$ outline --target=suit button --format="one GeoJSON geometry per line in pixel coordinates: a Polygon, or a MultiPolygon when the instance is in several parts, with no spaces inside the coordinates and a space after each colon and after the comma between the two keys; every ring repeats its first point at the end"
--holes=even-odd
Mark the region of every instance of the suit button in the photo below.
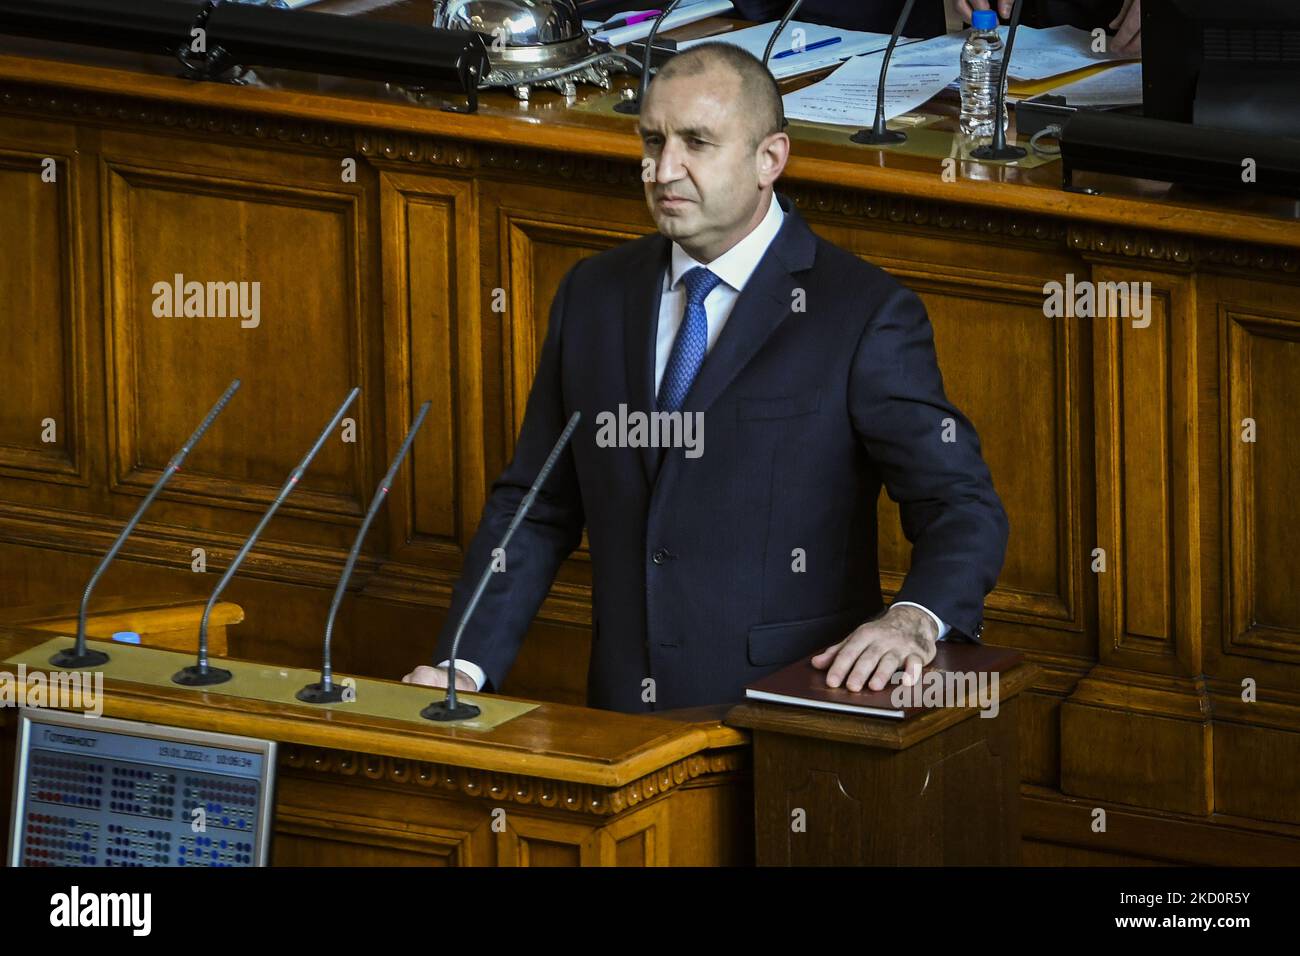
{"type": "Polygon", "coordinates": [[[660,548],[653,552],[652,557],[652,561],[657,565],[662,565],[668,560],[668,552],[664,549],[660,548]]]}

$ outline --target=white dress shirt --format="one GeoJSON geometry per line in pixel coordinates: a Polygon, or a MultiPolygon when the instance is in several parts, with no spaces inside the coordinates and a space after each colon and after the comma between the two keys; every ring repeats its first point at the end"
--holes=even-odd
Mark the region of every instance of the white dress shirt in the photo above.
{"type": "MultiPolygon", "coordinates": [[[[687,297],[682,278],[692,267],[705,266],[721,279],[704,300],[708,330],[706,354],[711,351],[728,319],[738,297],[783,224],[784,212],[772,194],[765,216],[752,231],[720,256],[708,264],[697,261],[677,243],[672,244],[670,267],[665,273],[657,326],[655,380],[657,394],[677,334],[684,319],[687,297]]],[[[469,661],[457,659],[457,668],[473,679],[480,690],[486,682],[486,676],[481,668],[469,661]]],[[[938,628],[938,638],[942,640],[950,628],[928,608],[913,602],[899,601],[894,604],[917,607],[932,618],[938,628]]],[[[450,661],[444,660],[437,666],[446,667],[450,661]]]]}

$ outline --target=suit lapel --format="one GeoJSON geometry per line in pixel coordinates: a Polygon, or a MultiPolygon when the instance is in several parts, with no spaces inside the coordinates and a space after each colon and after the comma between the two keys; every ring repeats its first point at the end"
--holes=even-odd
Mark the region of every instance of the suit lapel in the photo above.
{"type": "MultiPolygon", "coordinates": [[[[793,291],[803,279],[799,275],[812,267],[816,249],[816,238],[788,199],[777,195],[786,216],[781,228],[738,297],[717,342],[706,357],[698,375],[683,402],[683,413],[706,412],[757,353],[790,313],[793,291]]],[[[660,482],[667,483],[679,467],[684,455],[682,449],[671,449],[662,459],[662,465],[652,482],[656,490],[660,482]]]]}
{"type": "MultiPolygon", "coordinates": [[[[683,403],[683,412],[706,411],[763,346],[790,312],[793,291],[801,280],[797,275],[811,268],[815,257],[816,238],[788,198],[777,194],[786,220],[741,292],[718,339],[705,360],[683,403]]],[[[657,332],[664,271],[668,268],[672,244],[660,235],[652,253],[639,260],[625,287],[624,312],[626,374],[629,385],[629,411],[640,410],[651,414],[656,408],[654,378],[657,332]]],[[[643,446],[640,451],[648,484],[653,487],[659,477],[665,451],[643,446]]],[[[683,456],[667,455],[669,463],[683,456]]]]}
{"type": "MultiPolygon", "coordinates": [[[[628,384],[628,410],[650,413],[656,408],[654,379],[657,332],[664,272],[668,267],[671,245],[662,235],[655,235],[651,253],[639,259],[625,285],[623,316],[625,365],[628,384]]],[[[659,449],[643,447],[639,451],[648,486],[653,486],[659,464],[659,449]]]]}

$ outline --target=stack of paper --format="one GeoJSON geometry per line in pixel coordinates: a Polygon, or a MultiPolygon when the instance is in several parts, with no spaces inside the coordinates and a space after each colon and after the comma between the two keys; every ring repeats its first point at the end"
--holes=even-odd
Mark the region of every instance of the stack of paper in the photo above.
{"type": "MultiPolygon", "coordinates": [[[[1008,72],[1010,77],[1019,80],[1034,80],[1058,75],[1083,68],[1127,58],[1110,52],[1095,52],[1092,48],[1094,42],[1091,34],[1084,30],[1069,26],[1059,26],[1041,30],[1022,26],[1018,31],[1008,72]]],[[[1000,29],[1005,43],[1007,30],[1000,29]]]]}
{"type": "Polygon", "coordinates": [[[1065,97],[1068,106],[1081,108],[1100,108],[1139,105],[1143,102],[1142,67],[1141,63],[1130,63],[1112,67],[1101,72],[1052,89],[1051,93],[1065,97]]]}
{"type": "MultiPolygon", "coordinates": [[[[731,0],[689,0],[680,4],[674,12],[665,18],[659,28],[658,37],[670,30],[731,11],[733,7],[731,0]]],[[[616,47],[647,38],[655,21],[655,16],[638,23],[610,30],[595,32],[594,37],[616,47]]],[[[627,11],[612,18],[616,20],[635,14],[639,11],[627,11]]]]}
{"type": "MultiPolygon", "coordinates": [[[[874,121],[882,52],[852,58],[824,80],[783,96],[786,119],[867,127],[874,121]]],[[[918,108],[943,90],[958,72],[955,66],[931,63],[922,56],[917,62],[899,61],[897,48],[887,77],[885,97],[885,117],[889,119],[918,108]]]]}
{"type": "MultiPolygon", "coordinates": [[[[769,68],[777,80],[816,71],[856,55],[882,50],[888,45],[889,35],[841,29],[793,20],[788,24],[774,45],[769,68]]],[[[777,25],[776,21],[723,34],[679,43],[678,48],[682,50],[707,42],[719,42],[739,46],[761,59],[777,25]]],[[[900,40],[900,44],[911,41],[900,40]]]]}
{"type": "MultiPolygon", "coordinates": [[[[1018,29],[1008,71],[1009,78],[1019,81],[1037,80],[1123,59],[1112,53],[1099,53],[1092,50],[1093,38],[1087,31],[1068,26],[1060,26],[1043,29],[1022,26],[1018,29]]],[[[967,33],[956,33],[914,42],[896,49],[893,61],[951,67],[954,79],[959,75],[961,50],[967,37],[967,33]]],[[[1005,44],[1009,29],[1003,26],[998,29],[1005,44]]]]}

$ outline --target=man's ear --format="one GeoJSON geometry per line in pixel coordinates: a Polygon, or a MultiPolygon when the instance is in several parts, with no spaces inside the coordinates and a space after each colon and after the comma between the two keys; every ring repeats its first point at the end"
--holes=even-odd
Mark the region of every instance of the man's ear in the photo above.
{"type": "Polygon", "coordinates": [[[771,133],[761,141],[757,150],[758,182],[760,188],[765,188],[775,182],[783,172],[789,157],[790,149],[790,140],[785,132],[771,133]]]}

